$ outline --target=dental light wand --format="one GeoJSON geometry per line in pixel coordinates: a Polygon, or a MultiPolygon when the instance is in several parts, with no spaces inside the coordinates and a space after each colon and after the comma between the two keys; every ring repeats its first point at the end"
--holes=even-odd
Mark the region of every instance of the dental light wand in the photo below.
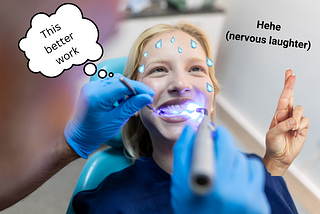
{"type": "MultiPolygon", "coordinates": [[[[126,81],[125,80],[123,77],[120,77],[120,81],[130,90],[133,94],[134,95],[138,94],[136,90],[126,81]]],[[[155,112],[154,108],[149,104],[148,103],[147,108],[148,108],[153,111],[155,112]]]]}
{"type": "Polygon", "coordinates": [[[216,170],[215,169],[215,156],[213,135],[215,134],[215,128],[213,124],[208,116],[208,112],[207,109],[201,108],[197,108],[196,111],[203,114],[203,119],[198,128],[198,132],[197,132],[193,148],[190,173],[189,176],[189,184],[192,190],[196,195],[203,196],[210,194],[212,192],[216,170]]]}

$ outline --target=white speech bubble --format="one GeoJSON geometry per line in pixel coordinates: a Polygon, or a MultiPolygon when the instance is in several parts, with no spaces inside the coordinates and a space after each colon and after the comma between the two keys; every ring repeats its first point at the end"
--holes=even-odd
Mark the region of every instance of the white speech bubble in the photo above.
{"type": "Polygon", "coordinates": [[[35,73],[41,72],[45,77],[56,77],[63,73],[63,71],[69,69],[74,65],[79,65],[84,64],[87,60],[94,61],[99,60],[103,53],[103,48],[98,42],[99,32],[95,23],[88,19],[83,17],[82,12],[76,5],[68,3],[60,5],[54,14],[48,15],[44,13],[39,13],[33,16],[31,21],[31,25],[26,34],[26,36],[19,41],[19,48],[24,51],[27,58],[29,59],[28,66],[31,71],[35,73]]]}

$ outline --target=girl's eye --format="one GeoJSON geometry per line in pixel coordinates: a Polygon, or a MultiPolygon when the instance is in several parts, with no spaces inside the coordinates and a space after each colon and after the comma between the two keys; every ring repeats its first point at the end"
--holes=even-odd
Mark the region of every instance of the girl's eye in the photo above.
{"type": "Polygon", "coordinates": [[[190,71],[193,72],[198,72],[198,71],[202,72],[204,70],[200,67],[192,67],[190,71]]]}
{"type": "Polygon", "coordinates": [[[165,72],[165,69],[163,68],[157,68],[153,70],[152,69],[151,73],[156,72],[154,73],[165,72]]]}
{"type": "Polygon", "coordinates": [[[151,69],[148,74],[149,75],[151,75],[153,77],[162,77],[166,76],[169,72],[166,68],[167,67],[156,67],[152,69],[151,69]]]}

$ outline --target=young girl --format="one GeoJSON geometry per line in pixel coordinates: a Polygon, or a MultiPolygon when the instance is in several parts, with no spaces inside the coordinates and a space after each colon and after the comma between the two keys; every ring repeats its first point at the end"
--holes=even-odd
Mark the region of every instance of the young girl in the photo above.
{"type": "MultiPolygon", "coordinates": [[[[212,120],[214,119],[214,100],[219,88],[214,72],[210,40],[203,31],[190,24],[180,22],[173,26],[162,24],[149,28],[140,35],[134,44],[130,52],[124,73],[127,78],[139,81],[152,88],[155,92],[152,105],[154,112],[145,107],[140,110],[124,125],[122,131],[123,141],[128,152],[135,160],[133,165],[121,171],[108,176],[95,190],[80,192],[74,197],[73,206],[76,213],[86,213],[90,212],[97,213],[172,213],[170,201],[170,187],[173,162],[173,147],[179,138],[186,124],[196,127],[196,123],[189,117],[180,113],[187,110],[189,104],[194,104],[207,109],[212,120]]],[[[280,98],[278,109],[267,136],[267,152],[264,158],[264,164],[271,173],[284,173],[287,168],[300,151],[307,135],[308,123],[303,120],[300,107],[293,109],[283,109],[279,107],[287,105],[284,97],[290,97],[295,79],[290,69],[286,73],[286,86],[280,98]],[[297,141],[301,147],[292,149],[285,145],[291,145],[293,141],[297,141]],[[293,118],[287,111],[293,112],[293,118]],[[289,131],[296,128],[297,132],[289,131]]],[[[296,209],[282,177],[273,177],[265,170],[266,181],[263,188],[270,204],[273,213],[297,213],[296,209]]],[[[213,207],[212,212],[216,212],[213,207]]]]}

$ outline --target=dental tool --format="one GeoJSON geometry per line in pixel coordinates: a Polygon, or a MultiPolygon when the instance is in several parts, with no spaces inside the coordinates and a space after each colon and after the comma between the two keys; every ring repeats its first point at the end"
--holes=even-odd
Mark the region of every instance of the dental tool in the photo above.
{"type": "Polygon", "coordinates": [[[196,195],[203,196],[210,194],[212,192],[216,170],[215,169],[215,157],[213,134],[215,134],[215,128],[213,124],[208,116],[208,110],[204,108],[197,108],[196,111],[202,113],[203,119],[198,128],[198,131],[195,140],[194,144],[189,177],[189,184],[191,189],[196,195]]]}
{"type": "MultiPolygon", "coordinates": [[[[125,80],[123,77],[120,77],[120,81],[134,94],[132,95],[135,95],[139,93],[126,81],[125,80]]],[[[156,113],[155,109],[149,104],[148,103],[147,108],[148,108],[154,112],[156,113]]]]}

